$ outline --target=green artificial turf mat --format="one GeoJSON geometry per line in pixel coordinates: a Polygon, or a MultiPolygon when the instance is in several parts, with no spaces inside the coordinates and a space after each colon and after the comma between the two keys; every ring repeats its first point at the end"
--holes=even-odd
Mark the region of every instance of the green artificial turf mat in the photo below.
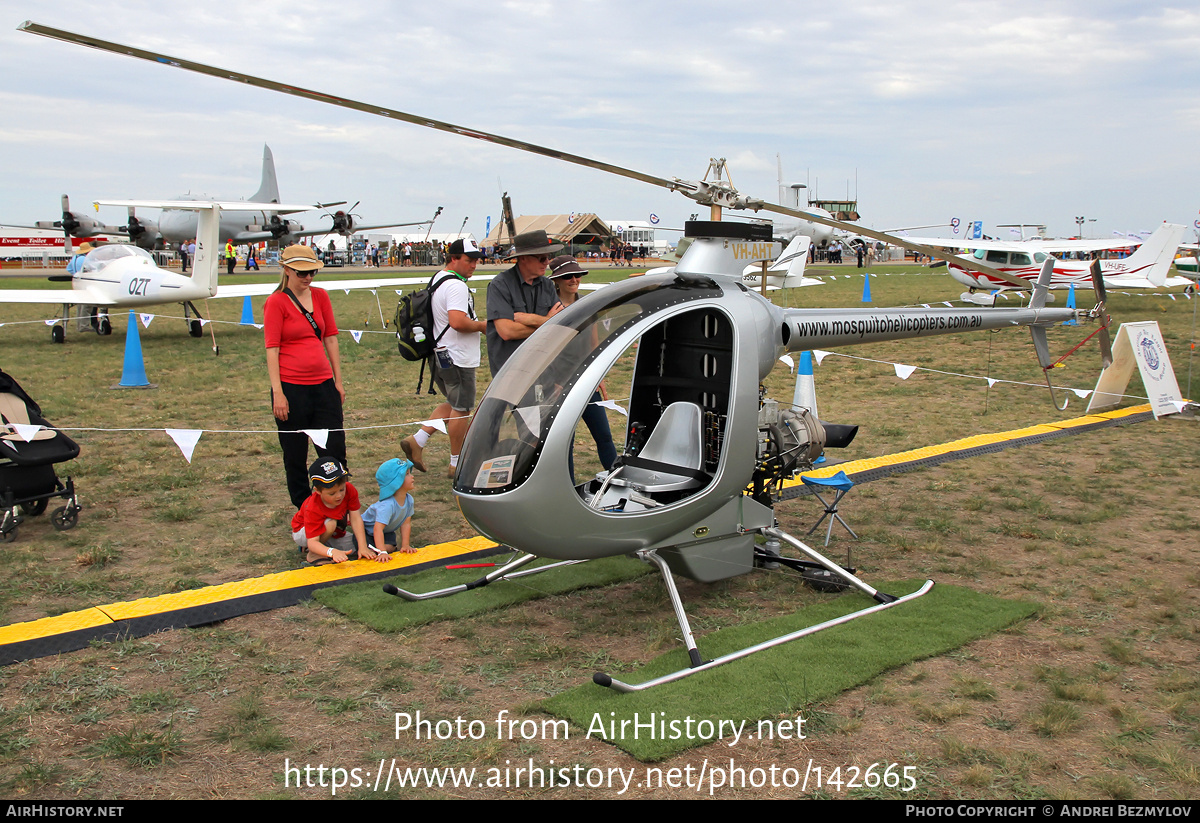
{"type": "MultiPolygon", "coordinates": [[[[313,596],[317,601],[377,631],[386,633],[403,631],[413,627],[447,619],[471,616],[528,600],[586,588],[598,587],[635,578],[651,571],[650,567],[638,560],[623,556],[595,560],[512,581],[498,581],[480,588],[442,598],[413,602],[385,593],[382,582],[376,581],[335,586],[316,591],[313,596]]],[[[438,568],[407,576],[398,575],[386,581],[413,593],[421,593],[474,581],[494,569],[449,570],[438,568]]],[[[526,569],[557,561],[537,560],[526,569]]]]}
{"type": "MultiPolygon", "coordinates": [[[[644,762],[659,761],[719,737],[716,731],[702,738],[699,720],[715,725],[725,720],[723,745],[732,742],[731,726],[745,721],[742,740],[757,733],[759,720],[797,719],[811,706],[864,683],[883,672],[914,661],[937,655],[1004,628],[1036,612],[1036,604],[1003,599],[955,586],[937,586],[923,597],[696,675],[642,692],[623,694],[588,682],[542,702],[539,707],[580,727],[571,735],[605,739],[644,762]],[[644,726],[636,733],[631,723],[621,733],[621,720],[636,720],[644,726]],[[643,725],[654,721],[653,733],[643,725]],[[693,719],[689,739],[687,718],[693,719]],[[609,737],[615,721],[617,735],[609,737]]],[[[873,605],[874,601],[858,592],[764,622],[727,628],[696,639],[706,660],[873,605]]],[[[614,678],[635,684],[688,667],[687,653],[682,647],[641,667],[631,676],[609,671],[614,678]]],[[[898,596],[916,591],[924,581],[904,581],[883,586],[879,589],[898,596]]],[[[724,753],[735,754],[736,748],[721,748],[724,753]]]]}

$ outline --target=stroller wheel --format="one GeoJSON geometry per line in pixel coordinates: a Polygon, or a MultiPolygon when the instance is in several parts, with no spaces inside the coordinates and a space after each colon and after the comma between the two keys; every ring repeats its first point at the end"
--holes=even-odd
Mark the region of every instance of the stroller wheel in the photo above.
{"type": "Polygon", "coordinates": [[[45,511],[48,504],[48,500],[44,498],[20,505],[22,513],[27,516],[41,516],[45,511]]]}
{"type": "Polygon", "coordinates": [[[79,508],[72,506],[63,506],[54,510],[51,515],[51,522],[53,527],[59,531],[64,531],[73,528],[78,522],[79,508]]]}

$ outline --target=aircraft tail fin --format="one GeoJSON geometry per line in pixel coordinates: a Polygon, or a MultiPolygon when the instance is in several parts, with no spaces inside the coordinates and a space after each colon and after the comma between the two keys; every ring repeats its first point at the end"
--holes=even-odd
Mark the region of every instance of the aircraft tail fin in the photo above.
{"type": "Polygon", "coordinates": [[[1165,283],[1167,275],[1179,244],[1182,240],[1185,227],[1179,224],[1163,223],[1154,232],[1126,261],[1129,272],[1146,277],[1155,288],[1162,287],[1165,283]],[[1139,272],[1137,267],[1148,267],[1139,272]]]}
{"type": "Polygon", "coordinates": [[[810,244],[810,237],[801,235],[792,239],[779,257],[771,266],[769,272],[784,272],[782,288],[798,287],[805,284],[803,275],[808,258],[808,248],[810,244]]]}
{"type": "Polygon", "coordinates": [[[273,159],[273,155],[269,147],[264,145],[261,186],[258,191],[249,199],[253,202],[260,203],[281,203],[273,159]]]}
{"type": "Polygon", "coordinates": [[[193,205],[198,213],[198,228],[196,242],[196,255],[193,265],[192,279],[196,285],[207,290],[211,296],[216,294],[218,285],[218,276],[222,249],[219,242],[221,207],[216,204],[193,205]]]}

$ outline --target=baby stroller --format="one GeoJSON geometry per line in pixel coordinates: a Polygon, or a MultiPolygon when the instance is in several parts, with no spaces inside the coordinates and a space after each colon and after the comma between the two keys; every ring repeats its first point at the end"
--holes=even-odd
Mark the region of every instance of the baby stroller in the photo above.
{"type": "Polygon", "coordinates": [[[77,525],[80,506],[70,477],[63,485],[55,473],[54,464],[71,460],[78,456],[80,449],[74,441],[50,425],[41,415],[40,407],[11,376],[0,370],[0,414],[4,424],[0,433],[0,541],[11,542],[16,538],[17,528],[26,516],[37,516],[44,513],[51,498],[62,497],[67,503],[51,513],[51,523],[56,530],[67,530],[77,525]],[[18,432],[15,425],[39,425],[43,427],[28,443],[18,432]]]}

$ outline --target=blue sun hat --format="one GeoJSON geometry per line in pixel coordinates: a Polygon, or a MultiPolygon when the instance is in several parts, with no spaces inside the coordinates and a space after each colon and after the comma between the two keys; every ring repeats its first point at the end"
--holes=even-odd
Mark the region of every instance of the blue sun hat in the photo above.
{"type": "Polygon", "coordinates": [[[404,483],[407,475],[413,464],[409,461],[396,458],[392,458],[386,461],[380,466],[375,475],[380,487],[380,499],[386,499],[393,496],[404,483]]]}

